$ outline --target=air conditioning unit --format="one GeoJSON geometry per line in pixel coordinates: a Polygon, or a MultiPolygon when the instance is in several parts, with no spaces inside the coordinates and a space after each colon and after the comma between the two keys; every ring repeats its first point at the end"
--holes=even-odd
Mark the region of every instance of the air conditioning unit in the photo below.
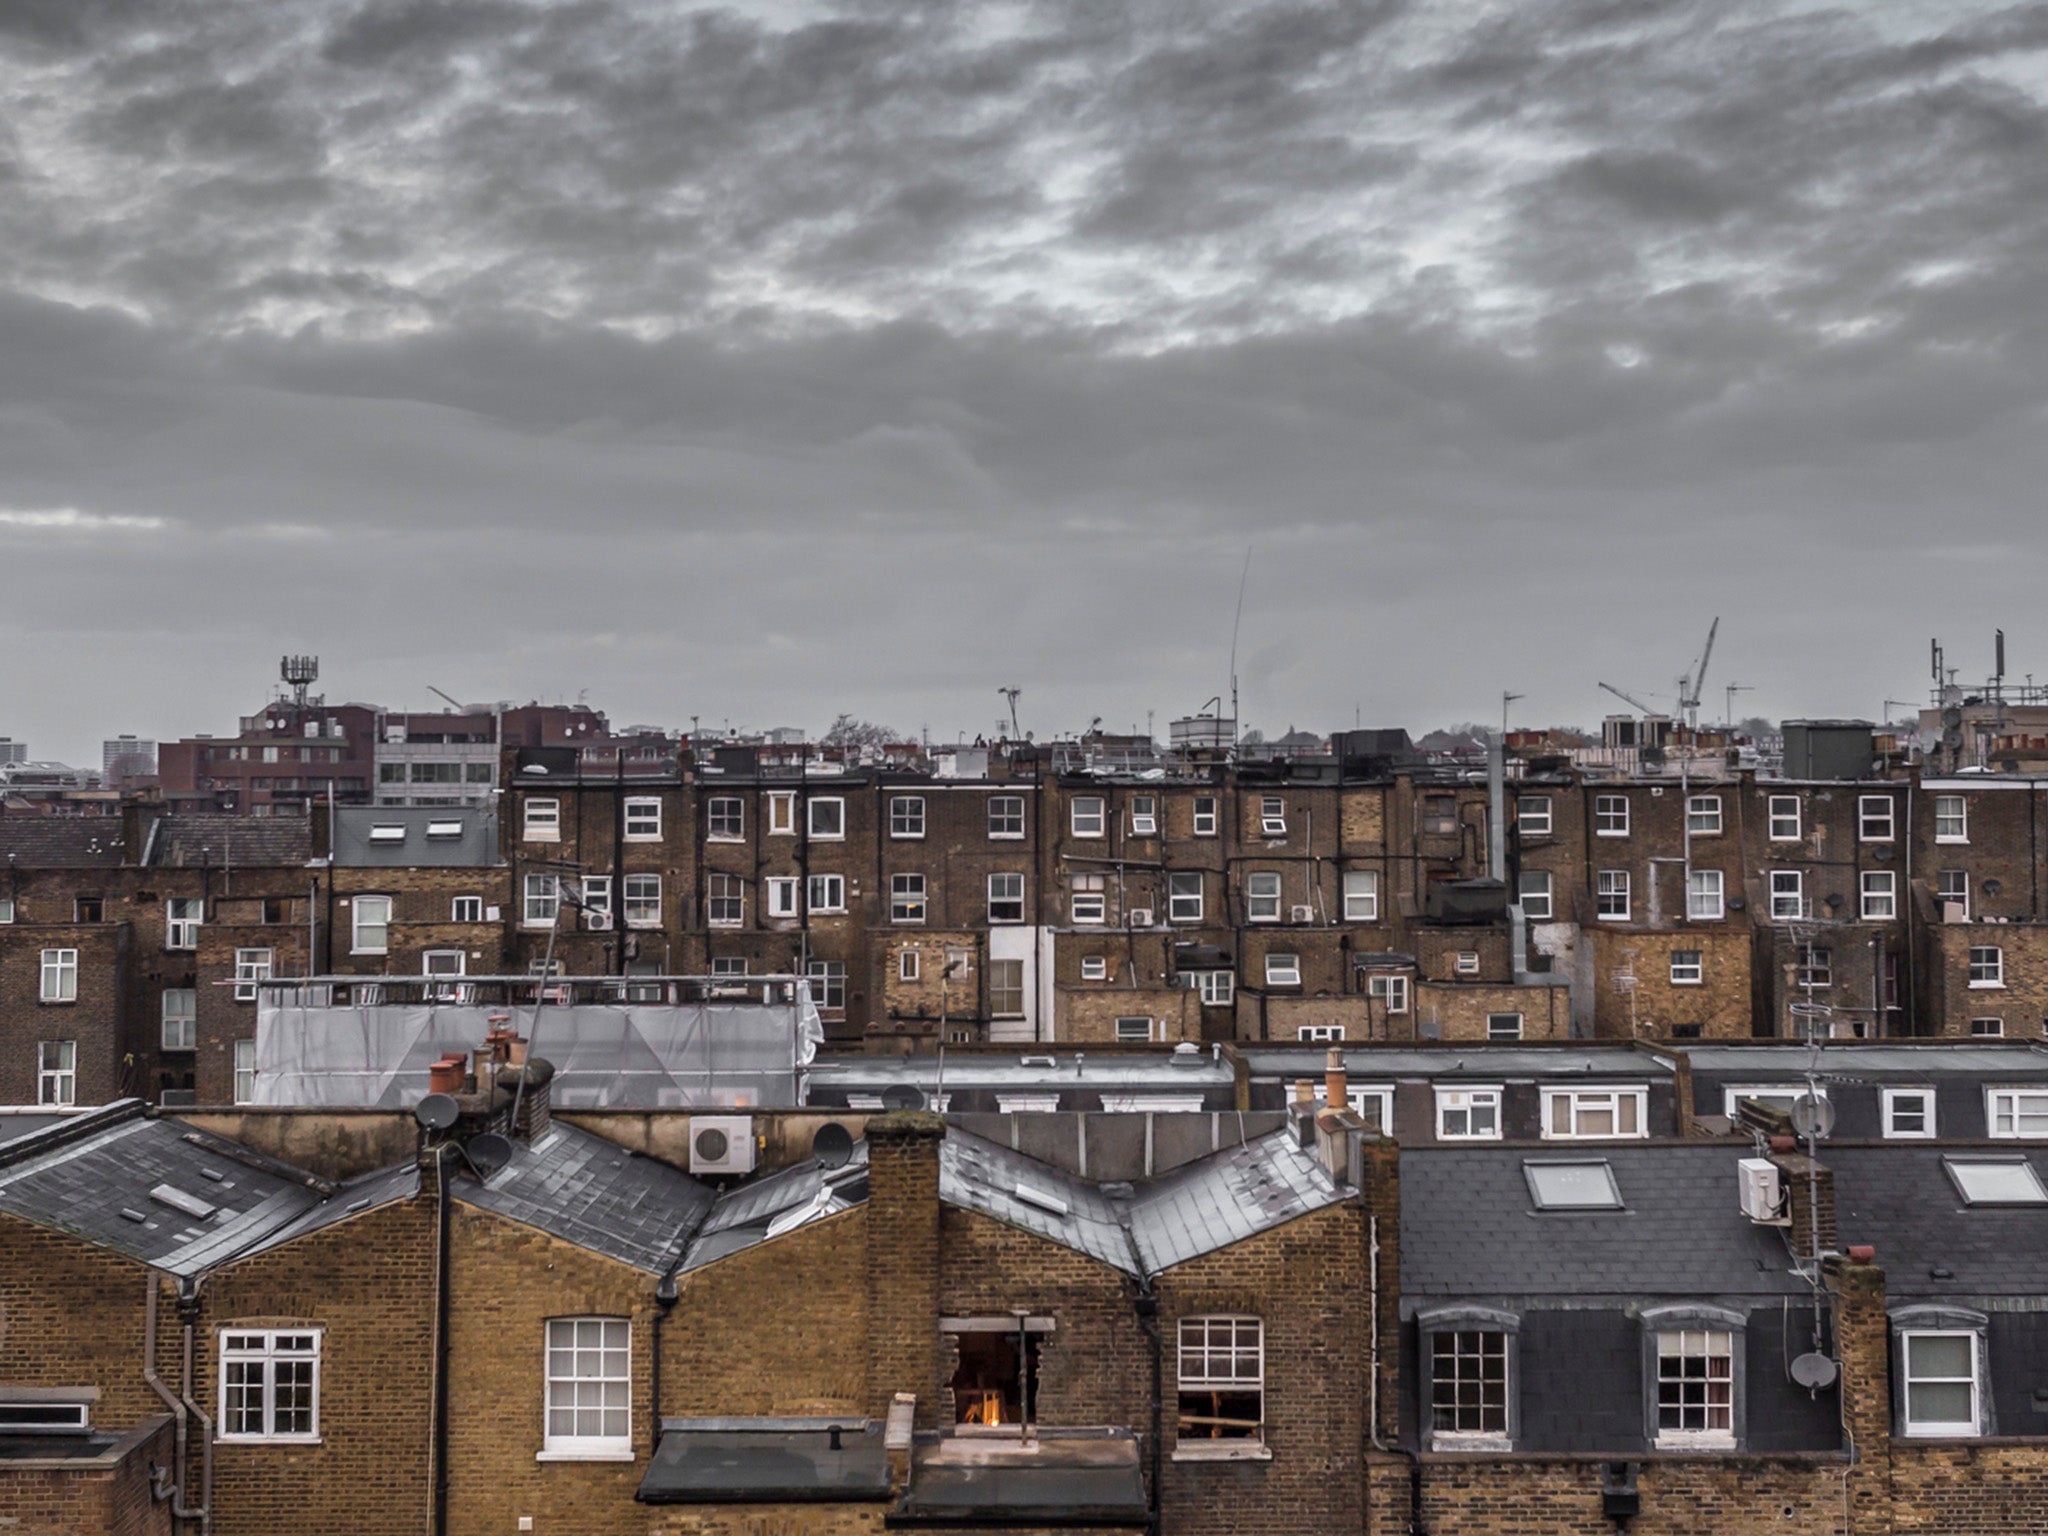
{"type": "Polygon", "coordinates": [[[1780,1169],[1769,1160],[1760,1158],[1746,1158],[1738,1161],[1739,1201],[1741,1212],[1753,1222],[1761,1224],[1788,1225],[1789,1220],[1783,1196],[1780,1169]]]}
{"type": "Polygon", "coordinates": [[[1132,908],[1127,915],[1130,927],[1138,928],[1151,927],[1154,922],[1154,913],[1152,909],[1144,908],[1132,908]]]}
{"type": "Polygon", "coordinates": [[[1314,908],[1309,905],[1295,905],[1290,908],[1291,920],[1297,923],[1307,923],[1314,921],[1314,908]]]}
{"type": "Polygon", "coordinates": [[[613,926],[613,918],[611,912],[587,910],[582,913],[584,927],[591,931],[610,931],[613,926]]]}
{"type": "Polygon", "coordinates": [[[698,1116],[691,1122],[689,1171],[694,1175],[729,1175],[750,1173],[754,1168],[755,1142],[748,1116],[698,1116]]]}

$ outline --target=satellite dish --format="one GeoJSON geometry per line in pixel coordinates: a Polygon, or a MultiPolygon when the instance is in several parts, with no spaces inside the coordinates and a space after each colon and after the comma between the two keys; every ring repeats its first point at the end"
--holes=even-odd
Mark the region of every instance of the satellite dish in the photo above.
{"type": "Polygon", "coordinates": [[[465,1155],[480,1176],[486,1178],[508,1164],[514,1155],[514,1147],[509,1138],[497,1132],[486,1132],[471,1139],[464,1147],[465,1155]]]}
{"type": "Polygon", "coordinates": [[[819,1128],[813,1139],[812,1152],[814,1159],[824,1168],[833,1169],[843,1167],[851,1160],[854,1144],[853,1137],[846,1127],[835,1122],[828,1122],[819,1128]]]}
{"type": "Polygon", "coordinates": [[[1790,1107],[1790,1118],[1795,1129],[1801,1137],[1824,1139],[1831,1133],[1836,1121],[1836,1111],[1831,1101],[1803,1093],[1790,1107]]]}
{"type": "Polygon", "coordinates": [[[415,1119],[424,1128],[431,1131],[445,1130],[455,1125],[460,1113],[459,1106],[452,1096],[442,1093],[431,1093],[421,1100],[415,1110],[415,1119]]]}
{"type": "Polygon", "coordinates": [[[1833,1386],[1839,1374],[1839,1366],[1830,1356],[1818,1352],[1806,1352],[1793,1359],[1790,1368],[1791,1377],[1796,1384],[1811,1391],[1824,1389],[1833,1386]]]}
{"type": "Polygon", "coordinates": [[[896,1111],[922,1110],[926,1103],[924,1093],[915,1086],[903,1084],[887,1087],[880,1097],[885,1110],[896,1111]]]}

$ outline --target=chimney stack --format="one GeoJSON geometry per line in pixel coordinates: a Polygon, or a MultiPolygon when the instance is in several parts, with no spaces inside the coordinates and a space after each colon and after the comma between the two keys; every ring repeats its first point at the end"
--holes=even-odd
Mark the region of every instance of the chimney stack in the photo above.
{"type": "Polygon", "coordinates": [[[1332,1110],[1343,1110],[1348,1108],[1348,1084],[1343,1052],[1340,1048],[1333,1047],[1328,1050],[1326,1057],[1325,1092],[1325,1107],[1332,1110]]]}
{"type": "Polygon", "coordinates": [[[1838,1251],[1837,1217],[1832,1170],[1786,1145],[1792,1138],[1774,1137],[1771,1143],[1770,1160],[1780,1172],[1786,1194],[1789,1217],[1788,1241],[1795,1256],[1805,1262],[1838,1251]]]}

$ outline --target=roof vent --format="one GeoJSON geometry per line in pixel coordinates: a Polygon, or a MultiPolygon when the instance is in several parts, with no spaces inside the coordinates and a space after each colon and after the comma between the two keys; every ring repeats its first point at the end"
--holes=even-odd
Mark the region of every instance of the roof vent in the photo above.
{"type": "Polygon", "coordinates": [[[150,1190],[150,1198],[190,1216],[202,1220],[212,1217],[219,1207],[167,1184],[159,1184],[150,1190]]]}
{"type": "Polygon", "coordinates": [[[1070,1205],[1057,1195],[1029,1184],[1020,1182],[1014,1189],[1014,1196],[1021,1202],[1052,1214],[1063,1217],[1070,1213],[1070,1205]]]}

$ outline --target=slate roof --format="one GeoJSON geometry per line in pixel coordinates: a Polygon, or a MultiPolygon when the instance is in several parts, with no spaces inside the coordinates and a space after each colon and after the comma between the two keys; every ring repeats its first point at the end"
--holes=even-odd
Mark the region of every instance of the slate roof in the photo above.
{"type": "Polygon", "coordinates": [[[499,864],[496,813],[487,806],[456,806],[424,807],[337,807],[333,814],[333,860],[338,867],[485,867],[499,864]],[[376,828],[397,828],[404,834],[398,840],[371,837],[376,828]],[[454,836],[429,835],[431,826],[460,828],[454,836]]]}
{"type": "Polygon", "coordinates": [[[124,822],[119,818],[0,815],[0,865],[11,860],[20,870],[118,867],[127,859],[139,859],[140,850],[128,850],[124,843],[124,822]]]}
{"type": "Polygon", "coordinates": [[[1892,1297],[2041,1296],[2048,1288],[2048,1206],[1965,1206],[1943,1165],[1944,1157],[2024,1157],[2048,1186],[2048,1149],[2005,1142],[1971,1147],[1882,1146],[1864,1147],[1835,1146],[1823,1149],[1822,1160],[1834,1173],[1840,1244],[1871,1244],[1886,1275],[1887,1293],[1892,1297]],[[1938,1279],[1929,1272],[1937,1266],[1951,1273],[1938,1279]]]}
{"type": "Polygon", "coordinates": [[[683,1240],[700,1226],[713,1206],[714,1194],[708,1186],[664,1162],[636,1154],[556,1119],[536,1144],[513,1140],[512,1160],[481,1183],[454,1161],[451,1189],[458,1200],[538,1229],[590,1251],[656,1274],[666,1272],[683,1240]]]}
{"type": "Polygon", "coordinates": [[[409,1161],[365,1174],[340,1185],[322,1203],[253,1245],[241,1257],[270,1249],[381,1206],[413,1198],[419,1193],[421,1181],[417,1162],[409,1161]]]}
{"type": "MultiPolygon", "coordinates": [[[[1848,1041],[1821,1045],[1817,1070],[1824,1079],[1924,1079],[1941,1074],[2039,1077],[2048,1073],[2048,1051],[2035,1043],[1996,1044],[1971,1040],[1922,1045],[1848,1041]]],[[[1697,1079],[1774,1081],[1802,1078],[1814,1054],[1804,1043],[1780,1044],[1726,1044],[1684,1047],[1697,1079]]]]}
{"type": "Polygon", "coordinates": [[[303,816],[263,817],[207,813],[177,813],[164,816],[157,825],[148,854],[151,867],[209,866],[214,867],[303,866],[314,856],[309,818],[303,816]]]}
{"type": "MultiPolygon", "coordinates": [[[[1627,1047],[1592,1045],[1552,1048],[1487,1045],[1450,1045],[1346,1050],[1346,1071],[1355,1081],[1374,1081],[1392,1077],[1465,1078],[1496,1080],[1507,1078],[1580,1078],[1597,1076],[1638,1079],[1669,1077],[1675,1068],[1672,1059],[1627,1047]]],[[[1327,1047],[1252,1047],[1241,1050],[1252,1078],[1289,1078],[1321,1073],[1327,1047]]]]}
{"type": "Polygon", "coordinates": [[[661,1440],[635,1497],[642,1503],[806,1502],[886,1499],[892,1491],[881,1423],[852,1419],[675,1419],[663,1421],[661,1440]],[[840,1448],[831,1447],[831,1429],[840,1427],[840,1448]]]}
{"type": "Polygon", "coordinates": [[[948,1203],[985,1214],[1138,1276],[1155,1274],[1347,1198],[1314,1157],[1283,1130],[1210,1155],[1133,1186],[1099,1185],[955,1128],[941,1145],[941,1198],[948,1203]],[[1053,1198],[1065,1211],[1019,1196],[1025,1186],[1053,1198]]]}
{"type": "Polygon", "coordinates": [[[842,1166],[829,1169],[814,1159],[722,1191],[692,1238],[681,1268],[685,1272],[737,1252],[819,1218],[844,1211],[867,1198],[867,1148],[864,1141],[855,1144],[851,1158],[842,1166]]]}
{"type": "MultiPolygon", "coordinates": [[[[1053,1051],[1049,1049],[1008,1054],[949,1055],[943,1065],[943,1082],[947,1093],[977,1089],[1015,1089],[1019,1092],[1119,1088],[1190,1092],[1235,1084],[1233,1065],[1200,1050],[1177,1055],[1166,1051],[1053,1051]]],[[[806,1094],[819,1092],[877,1094],[894,1085],[915,1086],[930,1095],[939,1086],[939,1060],[935,1055],[879,1056],[857,1052],[823,1053],[806,1068],[806,1094]]]]}
{"type": "Polygon", "coordinates": [[[1780,1229],[1751,1223],[1739,1210],[1736,1164],[1748,1147],[1718,1141],[1702,1145],[1571,1144],[1545,1147],[1403,1148],[1401,1160],[1401,1281],[1404,1298],[1516,1296],[1802,1295],[1780,1229]],[[1522,1164],[1526,1161],[1586,1160],[1604,1158],[1612,1168],[1624,1209],[1582,1213],[1536,1212],[1522,1164]]]}

